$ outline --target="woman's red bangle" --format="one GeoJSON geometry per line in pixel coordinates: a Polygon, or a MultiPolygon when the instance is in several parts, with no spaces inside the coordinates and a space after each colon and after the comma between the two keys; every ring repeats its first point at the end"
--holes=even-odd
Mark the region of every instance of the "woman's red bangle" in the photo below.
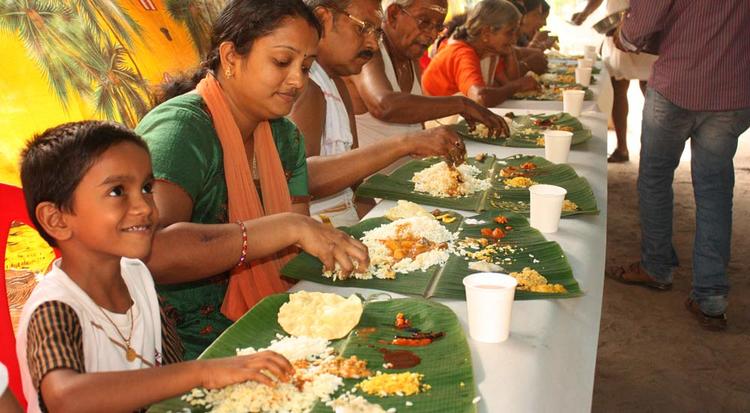
{"type": "Polygon", "coordinates": [[[247,253],[248,247],[247,236],[247,232],[246,227],[243,221],[239,220],[238,219],[237,223],[240,227],[242,232],[242,245],[241,254],[237,266],[241,266],[246,264],[247,253]]]}

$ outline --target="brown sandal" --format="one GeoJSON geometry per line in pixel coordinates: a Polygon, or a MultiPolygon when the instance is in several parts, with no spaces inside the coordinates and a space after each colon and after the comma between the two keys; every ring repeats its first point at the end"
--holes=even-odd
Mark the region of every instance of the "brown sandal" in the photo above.
{"type": "Polygon", "coordinates": [[[626,268],[622,266],[615,266],[608,268],[605,272],[605,276],[618,282],[630,285],[641,285],[660,291],[669,291],[672,287],[672,283],[664,283],[656,280],[646,273],[640,265],[640,262],[636,262],[631,264],[626,268]]]}
{"type": "Polygon", "coordinates": [[[694,315],[704,329],[712,331],[722,331],[726,329],[728,325],[727,318],[725,312],[717,316],[711,316],[703,313],[698,304],[692,298],[688,297],[685,304],[687,310],[694,315]]]}

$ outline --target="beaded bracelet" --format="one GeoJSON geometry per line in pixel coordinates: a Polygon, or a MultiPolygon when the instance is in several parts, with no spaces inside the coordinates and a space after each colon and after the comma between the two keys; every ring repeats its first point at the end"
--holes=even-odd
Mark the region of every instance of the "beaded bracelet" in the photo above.
{"type": "Polygon", "coordinates": [[[239,260],[237,264],[238,267],[244,265],[246,260],[248,247],[247,236],[247,232],[245,224],[240,220],[238,220],[237,223],[240,227],[242,232],[242,245],[241,254],[239,260]]]}

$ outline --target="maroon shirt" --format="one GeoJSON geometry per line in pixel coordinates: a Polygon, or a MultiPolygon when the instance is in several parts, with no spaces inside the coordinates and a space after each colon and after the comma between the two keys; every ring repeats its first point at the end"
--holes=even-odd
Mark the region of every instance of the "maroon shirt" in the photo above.
{"type": "Polygon", "coordinates": [[[694,111],[725,111],[750,108],[750,0],[631,0],[629,12],[621,28],[621,39],[626,48],[648,49],[650,45],[657,44],[655,51],[660,55],[653,67],[649,85],[677,106],[694,111]]]}

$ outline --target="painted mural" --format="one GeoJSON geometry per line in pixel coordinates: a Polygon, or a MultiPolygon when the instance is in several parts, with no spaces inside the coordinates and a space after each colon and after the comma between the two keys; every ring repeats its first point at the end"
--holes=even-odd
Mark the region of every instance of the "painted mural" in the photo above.
{"type": "MultiPolygon", "coordinates": [[[[188,71],[197,66],[209,47],[211,22],[218,14],[226,0],[0,0],[0,182],[19,186],[18,157],[24,144],[33,134],[60,123],[85,119],[110,119],[133,127],[151,106],[156,88],[169,74],[188,71]]],[[[466,1],[450,0],[450,9],[461,13],[466,1]]]]}
{"type": "Polygon", "coordinates": [[[133,127],[151,106],[156,86],[169,74],[190,70],[197,65],[208,47],[211,21],[219,12],[224,1],[200,0],[0,0],[0,91],[0,182],[19,185],[17,168],[18,156],[25,141],[34,134],[59,123],[84,119],[109,119],[133,127]]]}

